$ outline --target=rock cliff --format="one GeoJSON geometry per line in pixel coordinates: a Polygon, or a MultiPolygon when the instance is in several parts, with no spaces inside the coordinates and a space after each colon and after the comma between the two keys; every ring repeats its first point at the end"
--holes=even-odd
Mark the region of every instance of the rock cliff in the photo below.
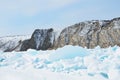
{"type": "Polygon", "coordinates": [[[62,31],[59,37],[56,42],[55,47],[62,47],[66,45],[78,45],[83,47],[92,48],[93,48],[99,45],[100,47],[105,48],[105,47],[117,45],[120,46],[120,18],[115,18],[111,20],[94,20],[90,21],[82,22],[79,23],[68,27],[63,30],[62,31]]]}
{"type": "Polygon", "coordinates": [[[28,38],[25,35],[23,40],[21,36],[13,37],[0,37],[0,51],[27,51],[25,50],[32,48],[30,49],[43,50],[52,49],[56,49],[60,47],[62,47],[66,45],[78,45],[84,47],[91,48],[95,48],[93,47],[99,46],[103,48],[116,45],[120,46],[120,17],[109,20],[94,20],[82,22],[76,24],[71,26],[67,27],[61,31],[59,35],[57,35],[55,31],[51,28],[52,29],[37,29],[33,32],[32,36],[28,38]]]}
{"type": "Polygon", "coordinates": [[[32,48],[30,49],[43,50],[47,50],[48,48],[52,48],[53,47],[54,37],[54,33],[52,28],[50,29],[36,29],[32,35],[30,39],[24,41],[21,47],[20,51],[27,51],[25,50],[32,48]]]}

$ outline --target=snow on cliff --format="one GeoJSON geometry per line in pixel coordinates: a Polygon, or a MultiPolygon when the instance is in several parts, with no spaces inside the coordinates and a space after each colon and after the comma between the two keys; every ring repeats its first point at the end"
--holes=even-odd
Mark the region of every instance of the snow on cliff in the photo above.
{"type": "Polygon", "coordinates": [[[12,36],[0,37],[0,51],[12,51],[16,49],[17,51],[17,47],[18,49],[19,47],[18,52],[20,48],[19,46],[21,45],[22,41],[23,41],[30,38],[30,35],[25,35],[21,36],[20,35],[16,36],[12,36]]]}

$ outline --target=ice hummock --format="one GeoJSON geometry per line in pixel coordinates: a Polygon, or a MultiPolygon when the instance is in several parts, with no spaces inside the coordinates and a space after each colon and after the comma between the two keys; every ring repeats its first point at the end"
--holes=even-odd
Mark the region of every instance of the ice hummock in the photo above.
{"type": "Polygon", "coordinates": [[[117,80],[119,79],[120,71],[120,47],[116,46],[103,49],[98,46],[94,49],[88,49],[77,46],[75,46],[67,45],[66,47],[60,48],[56,50],[52,50],[42,51],[43,50],[38,51],[30,49],[28,51],[20,52],[0,52],[0,80],[10,80],[8,79],[15,80],[84,80],[82,79],[89,80],[117,80]]]}

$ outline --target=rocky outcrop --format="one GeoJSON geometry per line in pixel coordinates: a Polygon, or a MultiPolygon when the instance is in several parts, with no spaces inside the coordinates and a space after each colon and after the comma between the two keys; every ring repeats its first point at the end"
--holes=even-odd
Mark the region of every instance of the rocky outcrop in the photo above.
{"type": "Polygon", "coordinates": [[[57,47],[62,47],[66,45],[78,45],[83,47],[92,48],[93,48],[99,45],[100,47],[105,48],[105,47],[117,45],[120,46],[120,18],[115,18],[111,20],[104,20],[98,21],[100,20],[94,20],[90,21],[82,22],[79,23],[68,27],[64,29],[61,33],[59,37],[55,43],[56,43],[55,45],[55,49],[57,47]]]}
{"type": "Polygon", "coordinates": [[[20,51],[27,51],[25,50],[32,48],[30,49],[43,50],[47,50],[48,48],[52,48],[53,47],[54,37],[54,33],[52,28],[50,29],[36,29],[32,35],[30,39],[24,41],[21,47],[20,51]]]}
{"type": "Polygon", "coordinates": [[[4,37],[0,37],[0,51],[27,51],[25,50],[32,48],[30,49],[43,50],[52,49],[56,49],[60,47],[62,47],[66,45],[78,45],[83,47],[92,48],[93,48],[99,45],[100,47],[105,48],[111,46],[117,45],[120,46],[120,18],[115,18],[111,20],[94,20],[82,22],[79,23],[68,27],[62,30],[59,35],[51,28],[52,29],[36,29],[32,35],[32,36],[28,38],[27,36],[22,36],[4,37]]]}
{"type": "Polygon", "coordinates": [[[23,41],[30,38],[30,36],[28,35],[22,35],[24,36],[20,35],[16,35],[18,36],[12,36],[0,37],[0,51],[8,52],[15,51],[20,51],[21,46],[23,41]]]}

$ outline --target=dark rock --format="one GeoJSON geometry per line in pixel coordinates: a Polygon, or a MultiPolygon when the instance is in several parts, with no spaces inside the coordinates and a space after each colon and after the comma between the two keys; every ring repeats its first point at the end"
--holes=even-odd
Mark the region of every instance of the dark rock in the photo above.
{"type": "Polygon", "coordinates": [[[21,51],[25,51],[30,48],[32,49],[41,50],[47,50],[48,48],[52,48],[53,47],[54,33],[52,28],[48,29],[36,29],[33,34],[32,33],[31,39],[27,40],[24,41],[21,47],[21,51]]]}

